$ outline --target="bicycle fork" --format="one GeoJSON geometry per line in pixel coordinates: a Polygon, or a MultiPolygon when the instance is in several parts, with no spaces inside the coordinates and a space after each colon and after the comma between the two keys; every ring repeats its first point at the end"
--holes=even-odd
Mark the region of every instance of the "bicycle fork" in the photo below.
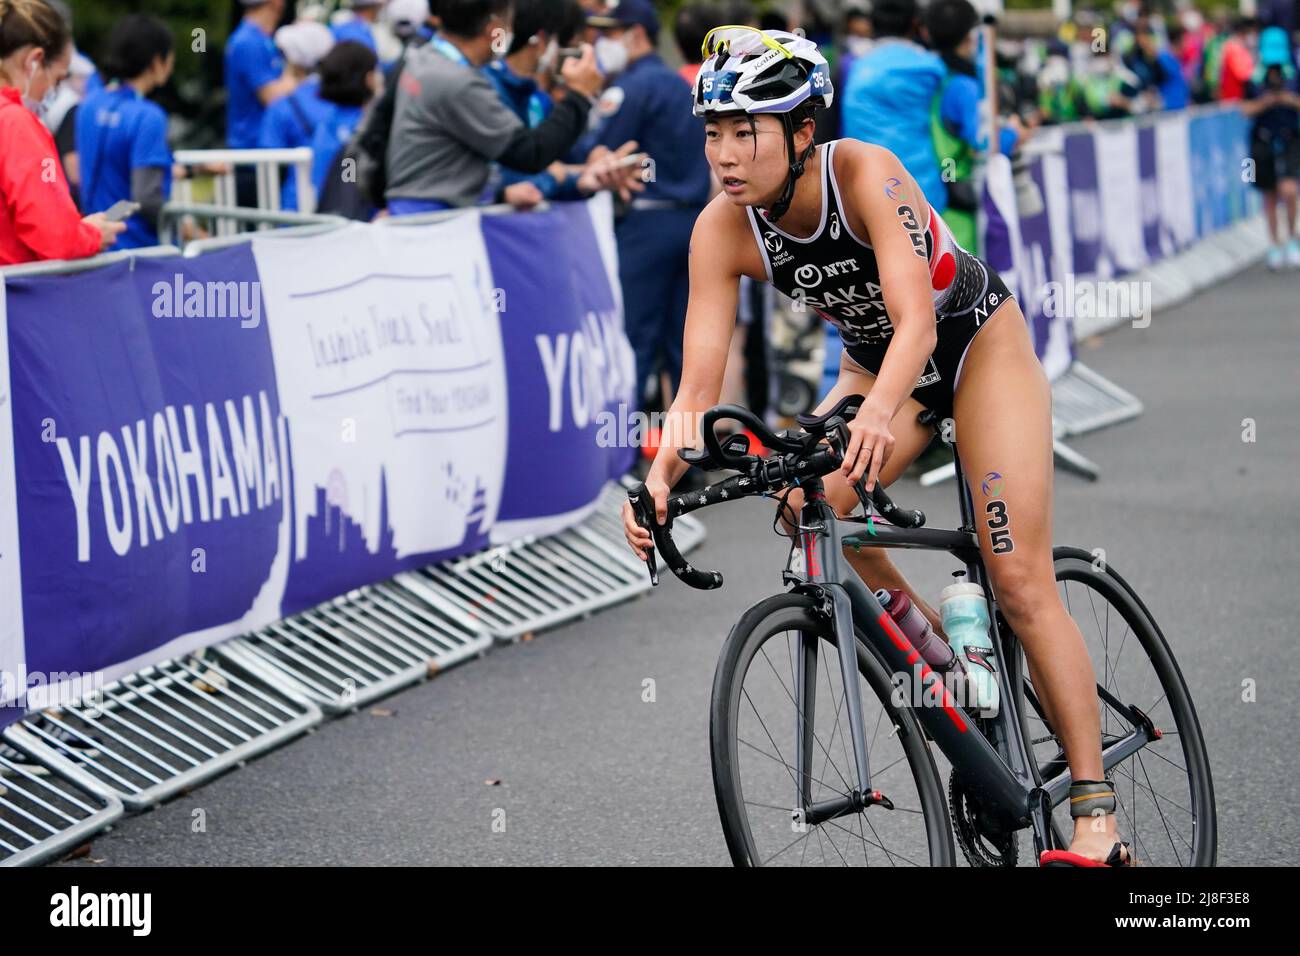
{"type": "Polygon", "coordinates": [[[819,637],[815,634],[800,631],[795,680],[796,709],[796,766],[798,770],[798,804],[792,815],[796,824],[814,825],[879,804],[893,810],[893,803],[880,792],[871,789],[858,675],[858,665],[851,604],[846,593],[833,585],[823,585],[823,593],[829,596],[837,640],[837,650],[849,720],[857,783],[850,793],[815,803],[811,800],[812,766],[816,741],[814,730],[819,637]]]}

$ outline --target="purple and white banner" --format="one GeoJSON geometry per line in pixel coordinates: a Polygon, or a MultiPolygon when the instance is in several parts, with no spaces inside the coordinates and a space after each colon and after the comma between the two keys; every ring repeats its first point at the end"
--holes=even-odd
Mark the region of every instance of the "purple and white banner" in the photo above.
{"type": "Polygon", "coordinates": [[[610,200],[606,196],[536,214],[482,218],[474,212],[437,225],[356,225],[310,238],[268,238],[195,258],[140,258],[80,273],[9,278],[0,295],[0,724],[31,709],[65,697],[69,685],[90,674],[100,685],[147,664],[249,631],[362,585],[491,543],[502,521],[512,534],[572,524],[593,504],[607,480],[623,473],[634,449],[597,440],[602,424],[615,435],[632,399],[631,355],[622,327],[610,200]]]}

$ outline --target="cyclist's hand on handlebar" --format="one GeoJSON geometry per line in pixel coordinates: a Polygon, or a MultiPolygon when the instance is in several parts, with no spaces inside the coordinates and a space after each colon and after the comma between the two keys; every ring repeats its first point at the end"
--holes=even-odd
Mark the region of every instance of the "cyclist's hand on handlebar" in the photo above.
{"type": "MultiPolygon", "coordinates": [[[[639,558],[646,561],[653,542],[651,531],[638,525],[631,502],[624,502],[623,513],[625,536],[629,545],[639,558]]],[[[655,477],[648,477],[644,484],[655,503],[656,519],[659,524],[663,524],[667,516],[667,501],[670,489],[665,483],[655,477]]]]}
{"type": "Polygon", "coordinates": [[[890,430],[891,417],[887,410],[875,406],[868,399],[848,425],[850,439],[844,455],[841,470],[851,484],[866,476],[865,490],[869,492],[874,489],[879,474],[892,452],[896,440],[890,430]]]}

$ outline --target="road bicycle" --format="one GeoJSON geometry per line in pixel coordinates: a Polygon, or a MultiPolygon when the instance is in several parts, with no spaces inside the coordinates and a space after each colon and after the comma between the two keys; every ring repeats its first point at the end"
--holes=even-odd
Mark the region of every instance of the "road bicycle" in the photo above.
{"type": "MultiPolygon", "coordinates": [[[[669,497],[666,523],[655,522],[654,502],[642,484],[628,490],[637,521],[650,531],[656,547],[647,556],[651,582],[659,584],[655,550],[679,579],[696,589],[720,588],[723,576],[687,564],[673,543],[672,520],[700,508],[755,495],[773,496],[796,523],[782,579],[788,590],[758,602],[743,614],[723,644],[712,688],[710,735],[713,782],[726,844],[735,865],[955,865],[954,840],[971,866],[1016,866],[1022,830],[1032,835],[1035,866],[1043,849],[1067,849],[1072,835],[1067,761],[1029,677],[1020,643],[999,610],[979,551],[973,504],[955,442],[945,440],[953,450],[962,525],[956,530],[927,529],[923,512],[898,508],[879,485],[869,494],[856,484],[863,513],[839,518],[825,498],[822,477],[840,466],[850,421],[864,400],[853,394],[820,416],[798,415],[799,428],[776,434],[745,408],[722,404],[703,415],[703,449],[680,449],[682,459],[706,470],[736,472],[702,489],[669,497]],[[999,695],[998,711],[989,717],[963,706],[951,683],[929,668],[843,555],[846,547],[905,548],[948,552],[962,564],[967,580],[983,586],[987,599],[999,695]],[[766,447],[767,455],[750,454],[749,438],[739,431],[721,439],[715,429],[727,421],[745,427],[766,447]],[[945,788],[929,744],[933,742],[951,767],[945,788]],[[795,486],[805,492],[798,516],[785,499],[795,486]]],[[[1212,866],[1216,857],[1216,820],[1209,760],[1193,702],[1167,641],[1142,600],[1110,564],[1082,548],[1056,547],[1053,564],[1062,599],[1087,641],[1099,698],[1104,776],[1115,781],[1120,828],[1141,865],[1212,866]]],[[[926,410],[918,420],[936,429],[934,412],[926,410]]]]}

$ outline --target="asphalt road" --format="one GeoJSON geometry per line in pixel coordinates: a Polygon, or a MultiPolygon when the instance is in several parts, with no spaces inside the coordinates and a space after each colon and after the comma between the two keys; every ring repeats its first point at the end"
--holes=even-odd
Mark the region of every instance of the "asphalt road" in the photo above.
{"type": "MultiPolygon", "coordinates": [[[[779,568],[786,549],[771,533],[769,508],[752,500],[706,513],[709,539],[691,560],[727,575],[722,591],[694,593],[670,578],[655,594],[488,655],[380,702],[385,714],[352,714],[95,838],[89,857],[69,865],[394,864],[728,864],[711,784],[707,734],[709,697],[716,656],[732,621],[750,604],[780,588],[779,568]],[[642,701],[645,681],[654,680],[655,702],[642,701]],[[192,832],[197,809],[204,810],[206,831],[192,832]]],[[[1147,329],[1122,328],[1080,348],[1083,362],[1142,398],[1147,410],[1136,420],[1073,440],[1073,447],[1102,466],[1102,480],[1092,484],[1057,469],[1054,536],[1059,544],[1106,548],[1109,562],[1141,593],[1169,639],[1193,694],[1208,744],[1217,798],[1221,865],[1295,864],[1300,845],[1291,790],[1297,747],[1289,727],[1300,702],[1295,626],[1300,575],[1300,498],[1295,481],[1300,455],[1300,274],[1276,276],[1257,268],[1175,310],[1158,314],[1147,329]],[[1244,418],[1255,419],[1256,442],[1242,442],[1244,418]],[[1245,680],[1256,681],[1256,701],[1242,701],[1245,680]]],[[[934,526],[954,526],[957,515],[952,483],[928,489],[907,478],[892,489],[900,504],[925,508],[934,526]]],[[[952,568],[948,557],[904,552],[897,561],[911,580],[936,596],[952,568]]]]}

